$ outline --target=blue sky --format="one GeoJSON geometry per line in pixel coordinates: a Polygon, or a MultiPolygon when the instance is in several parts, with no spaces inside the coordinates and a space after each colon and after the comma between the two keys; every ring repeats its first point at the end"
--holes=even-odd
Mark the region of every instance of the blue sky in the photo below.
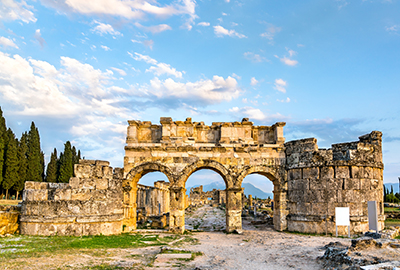
{"type": "MultiPolygon", "coordinates": [[[[287,122],[284,129],[286,141],[310,137],[317,137],[319,147],[327,148],[333,143],[357,140],[359,136],[374,130],[382,130],[385,168],[383,182],[397,182],[400,164],[400,3],[396,0],[363,1],[337,0],[316,1],[217,0],[179,0],[175,1],[139,0],[99,0],[93,1],[71,0],[38,0],[34,1],[0,0],[0,103],[9,126],[20,136],[34,121],[39,128],[42,140],[42,147],[48,157],[55,146],[61,151],[65,141],[69,140],[80,149],[87,159],[102,159],[111,161],[112,166],[122,166],[127,120],[136,119],[158,123],[160,117],[170,116],[175,120],[183,120],[187,117],[210,124],[214,121],[239,121],[246,116],[257,125],[271,125],[278,121],[287,122]]],[[[272,184],[263,178],[254,177],[251,182],[270,193],[272,184]]],[[[217,175],[198,172],[198,179],[205,183],[217,179],[217,175]]]]}

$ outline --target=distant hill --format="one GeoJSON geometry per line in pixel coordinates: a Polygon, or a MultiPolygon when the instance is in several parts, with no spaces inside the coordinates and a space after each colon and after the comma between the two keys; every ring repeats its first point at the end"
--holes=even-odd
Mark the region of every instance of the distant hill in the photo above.
{"type": "MultiPolygon", "coordinates": [[[[273,197],[273,193],[267,193],[256,187],[250,183],[243,183],[242,186],[244,189],[244,193],[247,197],[250,193],[254,199],[256,196],[257,198],[266,199],[269,197],[272,199],[273,197]]],[[[208,191],[212,191],[214,189],[219,189],[224,190],[225,188],[225,184],[220,182],[215,182],[205,185],[203,185],[203,190],[204,192],[208,191]]],[[[191,188],[200,186],[201,185],[196,185],[191,187],[187,187],[187,195],[189,195],[190,191],[191,188]]]]}
{"type": "Polygon", "coordinates": [[[391,186],[393,186],[394,193],[399,193],[399,183],[384,183],[385,188],[389,190],[390,193],[391,189],[391,186]]]}

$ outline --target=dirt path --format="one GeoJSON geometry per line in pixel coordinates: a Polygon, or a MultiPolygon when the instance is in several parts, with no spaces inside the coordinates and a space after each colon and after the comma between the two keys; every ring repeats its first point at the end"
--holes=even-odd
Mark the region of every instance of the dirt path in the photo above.
{"type": "MultiPolygon", "coordinates": [[[[244,230],[242,234],[226,234],[222,232],[205,232],[195,233],[194,237],[200,241],[200,245],[192,246],[191,250],[204,252],[203,256],[197,258],[191,265],[200,269],[322,269],[321,265],[317,262],[316,258],[324,253],[323,246],[333,241],[339,241],[349,246],[350,240],[346,239],[326,237],[310,236],[276,232],[271,227],[267,226],[260,228],[256,228],[251,225],[249,221],[244,221],[243,226],[244,230]]],[[[200,216],[202,220],[208,229],[214,222],[218,225],[225,222],[225,214],[222,210],[208,206],[196,210],[194,215],[189,216],[187,219],[188,223],[194,223],[192,219],[200,216]]],[[[199,229],[203,225],[199,224],[199,229]]]]}

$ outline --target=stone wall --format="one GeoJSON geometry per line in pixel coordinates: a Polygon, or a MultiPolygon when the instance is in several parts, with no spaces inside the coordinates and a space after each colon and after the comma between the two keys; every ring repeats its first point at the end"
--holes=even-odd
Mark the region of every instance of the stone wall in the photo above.
{"type": "MultiPolygon", "coordinates": [[[[332,149],[318,149],[317,142],[315,138],[293,141],[285,143],[288,178],[288,202],[289,214],[287,218],[289,231],[295,231],[313,233],[335,233],[335,207],[350,207],[351,233],[360,233],[368,231],[368,220],[367,201],[377,201],[378,205],[379,226],[382,230],[384,226],[383,203],[383,165],[382,161],[381,132],[374,131],[369,134],[359,137],[359,141],[332,145],[332,149]]],[[[340,233],[347,234],[347,227],[340,227],[340,233]]]]}
{"type": "Polygon", "coordinates": [[[122,203],[123,199],[122,185],[123,170],[117,168],[113,170],[106,161],[80,160],[80,163],[75,165],[74,169],[76,177],[70,178],[69,183],[26,182],[23,198],[20,221],[20,230],[21,234],[35,235],[95,235],[99,234],[108,235],[121,233],[122,228],[123,212],[122,203]]]}
{"type": "Polygon", "coordinates": [[[0,206],[0,235],[11,234],[18,232],[19,226],[18,222],[18,218],[20,214],[20,206],[0,206]]]}

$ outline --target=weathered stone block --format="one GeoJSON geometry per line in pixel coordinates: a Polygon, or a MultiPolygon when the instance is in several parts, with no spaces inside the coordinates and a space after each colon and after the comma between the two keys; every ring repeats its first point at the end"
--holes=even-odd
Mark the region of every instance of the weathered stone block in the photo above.
{"type": "Polygon", "coordinates": [[[350,171],[348,166],[338,166],[336,167],[335,168],[335,177],[338,178],[350,178],[350,171]]]}
{"type": "Polygon", "coordinates": [[[373,168],[369,167],[364,167],[364,176],[361,178],[374,178],[373,172],[373,168]]]}
{"type": "Polygon", "coordinates": [[[300,169],[291,169],[292,170],[289,170],[288,176],[289,176],[288,178],[289,182],[291,180],[295,180],[302,179],[302,170],[300,169]]]}
{"type": "Polygon", "coordinates": [[[71,200],[89,200],[91,198],[90,189],[83,188],[81,189],[73,189],[71,193],[71,200]]]}
{"type": "Polygon", "coordinates": [[[34,193],[35,195],[35,190],[31,189],[25,189],[23,192],[23,201],[33,201],[35,200],[34,193]]]}
{"type": "Polygon", "coordinates": [[[322,179],[310,179],[309,182],[310,184],[309,189],[312,190],[319,190],[326,189],[326,181],[327,183],[326,179],[320,178],[322,179]]]}
{"type": "Polygon", "coordinates": [[[334,203],[338,202],[338,198],[337,191],[336,189],[326,189],[324,195],[326,200],[325,201],[329,203],[334,203]]]}
{"type": "Polygon", "coordinates": [[[319,202],[325,202],[325,197],[324,195],[325,191],[323,190],[309,190],[305,192],[305,201],[308,202],[312,203],[319,202]]]}
{"type": "Polygon", "coordinates": [[[80,181],[78,177],[71,177],[69,180],[69,184],[72,189],[78,189],[79,187],[80,181]]]}
{"type": "Polygon", "coordinates": [[[34,200],[37,201],[44,201],[48,199],[48,190],[46,189],[38,189],[40,190],[35,190],[34,193],[34,200]]]}
{"type": "Polygon", "coordinates": [[[373,168],[373,177],[374,179],[383,180],[383,173],[382,169],[378,168],[373,168]]]}
{"type": "Polygon", "coordinates": [[[327,178],[326,181],[326,188],[329,190],[335,190],[335,191],[339,190],[343,188],[343,185],[344,179],[332,178],[327,178]]]}
{"type": "Polygon", "coordinates": [[[312,209],[311,212],[312,215],[327,215],[328,211],[328,207],[327,203],[312,203],[311,206],[312,209]]]}
{"type": "Polygon", "coordinates": [[[71,200],[71,189],[57,189],[54,194],[54,199],[55,201],[60,200],[71,200]]]}
{"type": "Polygon", "coordinates": [[[122,187],[122,178],[118,179],[119,178],[113,178],[109,180],[109,188],[110,190],[117,189],[121,189],[122,187]]]}
{"type": "Polygon", "coordinates": [[[288,181],[288,189],[291,190],[305,190],[309,189],[309,180],[307,179],[299,179],[297,180],[292,180],[288,181]]]}
{"type": "Polygon", "coordinates": [[[309,168],[303,168],[303,178],[307,179],[311,179],[311,178],[315,179],[319,178],[319,168],[317,167],[313,167],[309,168]]]}
{"type": "Polygon", "coordinates": [[[305,191],[301,190],[289,190],[288,193],[288,200],[291,202],[301,202],[305,201],[305,191]]]}
{"type": "Polygon", "coordinates": [[[361,189],[360,183],[360,179],[356,178],[347,178],[345,179],[344,180],[344,189],[348,190],[353,189],[361,189]]]}
{"type": "Polygon", "coordinates": [[[96,189],[108,189],[108,179],[106,178],[98,178],[94,180],[96,189]]]}
{"type": "Polygon", "coordinates": [[[26,181],[25,184],[25,190],[29,189],[34,190],[32,189],[37,189],[36,187],[36,183],[38,182],[30,181],[26,181]]]}
{"type": "Polygon", "coordinates": [[[92,173],[94,166],[79,164],[75,164],[75,176],[79,178],[88,178],[92,175],[93,175],[92,173]]]}
{"type": "Polygon", "coordinates": [[[360,216],[364,215],[363,211],[363,207],[362,205],[364,204],[357,202],[351,202],[353,203],[349,203],[350,216],[360,216]]]}
{"type": "Polygon", "coordinates": [[[107,167],[111,164],[107,161],[96,160],[95,162],[95,166],[107,166],[107,167]]]}
{"type": "Polygon", "coordinates": [[[325,178],[323,179],[330,178],[334,178],[334,171],[333,167],[329,167],[331,166],[327,167],[321,167],[320,172],[320,178],[325,178]]]}
{"type": "Polygon", "coordinates": [[[371,188],[371,182],[375,180],[371,179],[360,179],[360,189],[363,190],[370,190],[371,188]]]}
{"type": "Polygon", "coordinates": [[[351,166],[351,176],[349,177],[354,178],[363,178],[364,176],[364,172],[363,167],[355,166],[351,166]]]}

